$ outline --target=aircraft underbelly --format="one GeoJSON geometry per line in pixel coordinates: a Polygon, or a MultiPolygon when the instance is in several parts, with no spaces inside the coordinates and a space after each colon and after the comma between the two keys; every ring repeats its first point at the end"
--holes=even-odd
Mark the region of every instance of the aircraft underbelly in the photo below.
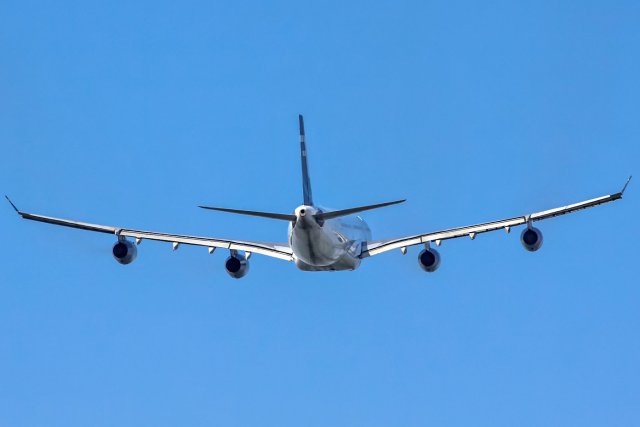
{"type": "Polygon", "coordinates": [[[299,259],[296,259],[295,262],[297,268],[303,271],[331,271],[354,270],[359,267],[361,261],[359,258],[355,258],[350,255],[346,253],[332,264],[325,266],[318,266],[310,265],[306,263],[299,259]]]}
{"type": "MultiPolygon", "coordinates": [[[[353,270],[359,267],[361,260],[351,254],[345,249],[344,244],[334,242],[325,235],[321,236],[316,235],[316,239],[300,238],[293,238],[292,240],[296,266],[301,270],[306,271],[330,271],[353,270]]],[[[310,233],[312,237],[316,233],[310,233]]]]}
{"type": "Polygon", "coordinates": [[[297,259],[310,266],[323,267],[328,266],[335,263],[345,252],[343,245],[337,245],[332,236],[327,234],[320,228],[309,228],[304,230],[296,229],[292,236],[292,249],[297,259]]]}
{"type": "Polygon", "coordinates": [[[290,243],[296,264],[299,269],[306,271],[324,271],[353,270],[359,267],[361,261],[359,257],[360,241],[370,238],[370,232],[362,220],[351,221],[343,219],[326,220],[322,225],[310,218],[304,217],[299,219],[295,227],[290,226],[290,243]]]}

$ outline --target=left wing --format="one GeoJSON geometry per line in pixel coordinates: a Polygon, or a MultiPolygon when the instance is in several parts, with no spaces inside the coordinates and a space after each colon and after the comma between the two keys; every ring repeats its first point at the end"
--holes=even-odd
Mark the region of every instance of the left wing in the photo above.
{"type": "Polygon", "coordinates": [[[174,245],[174,249],[181,244],[207,247],[211,253],[216,248],[235,250],[264,255],[289,261],[293,261],[292,250],[287,244],[220,239],[216,238],[179,235],[139,230],[81,222],[22,212],[5,196],[19,215],[25,219],[85,230],[110,234],[120,237],[129,237],[134,239],[138,245],[142,240],[153,240],[171,243],[174,245]]]}
{"type": "Polygon", "coordinates": [[[400,249],[404,252],[408,246],[431,243],[432,242],[439,246],[441,241],[462,237],[468,237],[473,240],[477,234],[503,229],[508,233],[512,227],[526,224],[574,212],[621,199],[631,177],[630,177],[620,192],[561,207],[516,217],[473,225],[461,227],[401,238],[367,242],[363,246],[360,257],[365,258],[396,249],[400,249]]]}

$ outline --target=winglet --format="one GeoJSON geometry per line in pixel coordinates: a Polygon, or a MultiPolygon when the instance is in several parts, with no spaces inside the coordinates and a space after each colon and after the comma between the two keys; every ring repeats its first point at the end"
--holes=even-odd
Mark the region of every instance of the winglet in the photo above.
{"type": "Polygon", "coordinates": [[[623,195],[626,189],[632,178],[632,176],[629,176],[629,177],[621,191],[620,194],[623,195]]]}
{"type": "Polygon", "coordinates": [[[20,212],[13,202],[11,201],[7,195],[5,195],[5,197],[7,200],[11,205],[15,211],[19,214],[20,214],[20,212]]]}

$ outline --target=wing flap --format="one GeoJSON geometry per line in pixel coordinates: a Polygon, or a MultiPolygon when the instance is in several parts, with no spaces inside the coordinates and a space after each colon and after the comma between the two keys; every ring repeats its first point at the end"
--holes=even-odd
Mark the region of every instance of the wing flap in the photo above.
{"type": "Polygon", "coordinates": [[[292,260],[292,252],[289,247],[282,244],[242,241],[237,241],[204,237],[179,235],[126,229],[121,229],[117,234],[124,237],[129,237],[137,239],[160,241],[190,245],[219,248],[224,249],[244,251],[273,257],[289,261],[292,260]]]}

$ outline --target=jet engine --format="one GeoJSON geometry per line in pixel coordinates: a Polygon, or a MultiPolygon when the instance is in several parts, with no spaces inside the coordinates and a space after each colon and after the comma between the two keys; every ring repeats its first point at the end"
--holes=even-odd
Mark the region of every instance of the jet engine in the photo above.
{"type": "Polygon", "coordinates": [[[435,272],[439,268],[440,264],[440,254],[434,249],[427,247],[420,252],[418,256],[418,261],[420,266],[424,271],[429,272],[435,272]]]}
{"type": "Polygon", "coordinates": [[[129,264],[134,261],[137,255],[137,248],[135,244],[125,239],[121,239],[113,246],[112,253],[117,262],[121,264],[125,265],[129,264]]]}
{"type": "Polygon", "coordinates": [[[229,256],[225,262],[225,268],[227,272],[232,278],[239,279],[243,277],[248,273],[249,267],[249,263],[247,259],[244,255],[240,255],[236,253],[229,256]]]}
{"type": "Polygon", "coordinates": [[[543,236],[540,230],[536,228],[532,227],[527,227],[521,234],[520,239],[523,246],[527,251],[533,252],[538,250],[542,246],[543,240],[543,236]]]}

